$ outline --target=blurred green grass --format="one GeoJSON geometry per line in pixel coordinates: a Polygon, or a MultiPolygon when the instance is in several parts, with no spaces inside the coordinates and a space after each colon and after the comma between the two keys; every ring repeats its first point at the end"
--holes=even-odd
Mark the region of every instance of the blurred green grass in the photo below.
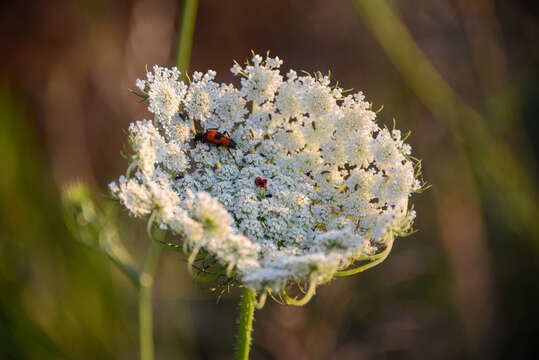
{"type": "Polygon", "coordinates": [[[54,185],[40,146],[36,143],[35,130],[29,124],[25,108],[4,85],[0,91],[0,151],[6,167],[0,181],[0,230],[2,241],[0,245],[0,287],[2,291],[0,298],[0,344],[0,358],[7,359],[110,358],[115,358],[119,349],[127,349],[136,342],[136,316],[132,301],[128,301],[130,290],[120,278],[111,275],[111,268],[105,258],[89,251],[69,234],[64,224],[59,191],[54,185]]]}

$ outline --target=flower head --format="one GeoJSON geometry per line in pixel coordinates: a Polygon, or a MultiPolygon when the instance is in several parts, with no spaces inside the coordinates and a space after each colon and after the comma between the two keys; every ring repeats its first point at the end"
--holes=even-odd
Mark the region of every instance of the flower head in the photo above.
{"type": "Polygon", "coordinates": [[[148,72],[146,80],[137,79],[136,85],[141,91],[146,92],[149,99],[149,103],[148,110],[153,113],[158,117],[164,119],[170,119],[174,114],[178,112],[180,104],[185,95],[187,87],[183,82],[177,81],[179,77],[180,73],[176,67],[169,69],[155,65],[152,72],[148,72]]]}
{"type": "Polygon", "coordinates": [[[288,281],[311,282],[313,294],[316,285],[327,281],[357,260],[374,260],[380,250],[389,252],[395,236],[409,233],[415,214],[408,206],[409,196],[422,187],[409,145],[405,144],[398,130],[389,130],[376,124],[376,115],[362,93],[345,95],[342,89],[331,85],[328,76],[297,75],[292,69],[284,79],[279,70],[281,59],[256,55],[244,66],[234,65],[230,71],[241,77],[241,88],[214,82],[215,72],[195,73],[190,84],[178,82],[179,72],[156,67],[144,80],[136,81],[140,88],[148,91],[150,111],[156,115],[154,122],[144,121],[131,124],[130,137],[134,153],[131,171],[110,189],[134,216],[156,215],[155,220],[159,226],[181,236],[185,248],[192,252],[205,251],[228,269],[228,274],[255,291],[283,291],[288,281]],[[213,130],[213,142],[192,141],[209,131],[213,130]],[[227,136],[238,145],[234,148],[218,141],[217,136],[227,136]]]}

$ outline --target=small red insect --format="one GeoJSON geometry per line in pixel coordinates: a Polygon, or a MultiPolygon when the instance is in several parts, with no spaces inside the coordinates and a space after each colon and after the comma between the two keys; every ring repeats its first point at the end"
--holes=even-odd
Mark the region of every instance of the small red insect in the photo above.
{"type": "Polygon", "coordinates": [[[206,143],[210,143],[220,146],[222,145],[227,148],[237,149],[237,144],[229,135],[226,131],[222,133],[218,132],[217,129],[210,129],[203,134],[196,134],[195,139],[206,143]]]}
{"type": "Polygon", "coordinates": [[[262,177],[256,177],[254,181],[255,185],[259,187],[265,188],[267,185],[267,179],[266,179],[262,177]]]}

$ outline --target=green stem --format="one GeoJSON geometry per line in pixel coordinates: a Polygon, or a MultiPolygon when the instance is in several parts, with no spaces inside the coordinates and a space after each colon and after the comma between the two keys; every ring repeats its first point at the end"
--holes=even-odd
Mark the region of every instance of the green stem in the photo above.
{"type": "Polygon", "coordinates": [[[138,285],[140,277],[138,272],[133,265],[125,261],[120,260],[119,258],[110,252],[106,251],[102,251],[109,259],[109,260],[119,268],[133,283],[133,284],[138,285]]]}
{"type": "Polygon", "coordinates": [[[182,15],[178,39],[177,58],[176,64],[178,68],[182,73],[184,78],[189,68],[191,53],[196,17],[198,5],[198,0],[185,0],[183,4],[182,15]]]}
{"type": "Polygon", "coordinates": [[[254,312],[256,303],[256,295],[248,289],[244,287],[241,306],[240,321],[238,333],[238,340],[236,360],[248,360],[251,342],[252,325],[254,316],[254,312]]]}
{"type": "MultiPolygon", "coordinates": [[[[176,65],[182,74],[180,79],[186,80],[189,79],[187,74],[189,69],[191,54],[197,12],[198,4],[198,0],[184,0],[180,28],[178,38],[176,65]]],[[[193,118],[191,119],[192,133],[197,134],[196,126],[193,118]]]]}
{"type": "Polygon", "coordinates": [[[138,304],[139,318],[139,334],[140,356],[140,360],[153,360],[154,358],[153,320],[152,307],[152,300],[151,296],[153,284],[153,279],[156,266],[158,261],[161,248],[156,242],[150,239],[150,241],[146,257],[140,277],[139,284],[138,304]]]}

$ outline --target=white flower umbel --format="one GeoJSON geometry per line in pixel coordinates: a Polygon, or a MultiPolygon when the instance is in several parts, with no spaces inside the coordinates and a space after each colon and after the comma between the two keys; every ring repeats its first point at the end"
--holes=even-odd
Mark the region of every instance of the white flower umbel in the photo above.
{"type": "Polygon", "coordinates": [[[149,100],[148,110],[153,113],[160,119],[170,119],[177,111],[184,97],[187,88],[185,84],[177,81],[180,75],[179,70],[175,67],[168,69],[154,65],[153,72],[148,72],[146,80],[137,79],[136,85],[144,94],[149,100]]]}
{"type": "Polygon", "coordinates": [[[129,127],[130,141],[134,152],[129,171],[109,188],[134,216],[148,216],[162,228],[180,235],[191,266],[199,252],[213,257],[231,276],[256,293],[280,293],[288,303],[301,303],[282,292],[292,279],[299,284],[308,284],[307,297],[312,296],[317,285],[335,277],[362,271],[364,267],[352,267],[358,261],[367,261],[369,267],[387,257],[395,237],[409,234],[416,213],[409,209],[409,196],[422,188],[419,176],[420,163],[410,156],[411,151],[398,130],[381,127],[376,123],[376,114],[361,92],[347,96],[340,87],[331,85],[329,76],[299,75],[292,69],[284,79],[279,70],[281,59],[256,55],[244,66],[234,65],[230,71],[241,77],[241,88],[215,82],[215,72],[195,73],[189,85],[177,80],[180,72],[157,67],[143,80],[137,80],[137,85],[149,101],[148,110],[155,114],[155,120],[135,122],[129,127]],[[200,141],[211,128],[229,137],[238,145],[233,147],[200,141]]]}

